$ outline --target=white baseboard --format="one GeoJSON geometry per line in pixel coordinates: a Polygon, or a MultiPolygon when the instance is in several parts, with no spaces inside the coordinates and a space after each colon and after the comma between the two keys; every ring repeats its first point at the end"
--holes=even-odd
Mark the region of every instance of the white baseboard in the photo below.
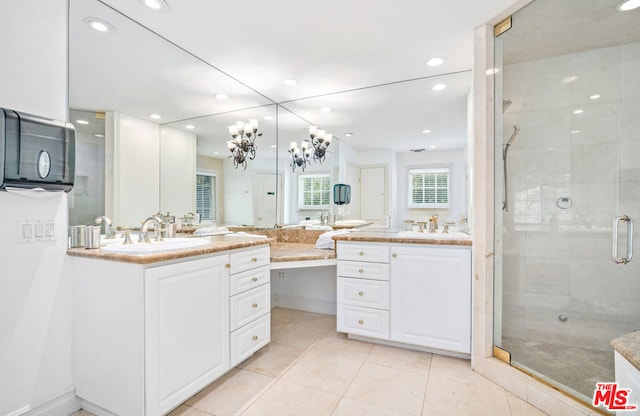
{"type": "Polygon", "coordinates": [[[75,395],[73,389],[58,396],[37,405],[27,406],[10,413],[6,416],[16,416],[20,415],[37,416],[68,416],[81,409],[80,401],[75,395]]]}
{"type": "Polygon", "coordinates": [[[87,411],[95,415],[100,416],[117,416],[117,415],[104,409],[103,408],[93,404],[84,400],[81,400],[82,408],[87,411]]]}
{"type": "Polygon", "coordinates": [[[316,299],[305,297],[279,294],[272,297],[272,307],[280,307],[305,311],[310,312],[333,315],[336,315],[337,306],[335,301],[316,299]]]}

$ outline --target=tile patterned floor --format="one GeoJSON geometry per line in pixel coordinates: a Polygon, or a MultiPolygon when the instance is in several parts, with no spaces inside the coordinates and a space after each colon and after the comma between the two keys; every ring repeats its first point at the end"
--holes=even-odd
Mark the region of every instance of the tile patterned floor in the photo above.
{"type": "Polygon", "coordinates": [[[534,371],[553,384],[561,386],[563,390],[573,391],[575,395],[587,402],[591,400],[597,382],[615,380],[613,349],[603,350],[577,346],[569,346],[547,342],[537,342],[518,338],[504,337],[502,347],[511,353],[511,359],[514,364],[534,371]]]}
{"type": "MultiPolygon", "coordinates": [[[[335,316],[323,315],[275,307],[272,311],[272,342],[246,361],[190,399],[168,416],[420,416],[443,415],[474,416],[541,416],[545,414],[471,370],[470,361],[352,340],[335,331],[335,316]]],[[[76,415],[89,416],[85,411],[76,415]]]]}

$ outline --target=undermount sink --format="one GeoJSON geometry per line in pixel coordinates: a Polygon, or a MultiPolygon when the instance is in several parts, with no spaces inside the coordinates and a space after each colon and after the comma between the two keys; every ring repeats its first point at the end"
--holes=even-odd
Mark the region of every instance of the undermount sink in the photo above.
{"type": "Polygon", "coordinates": [[[465,233],[461,232],[441,233],[442,232],[432,233],[413,231],[402,231],[397,233],[397,237],[404,238],[434,239],[453,240],[471,240],[471,236],[465,233]]]}
{"type": "Polygon", "coordinates": [[[146,254],[163,252],[167,252],[200,247],[210,244],[208,240],[200,238],[188,238],[166,238],[161,242],[152,241],[148,243],[139,243],[135,242],[132,244],[120,244],[116,242],[103,247],[102,250],[106,252],[129,254],[146,254]]]}

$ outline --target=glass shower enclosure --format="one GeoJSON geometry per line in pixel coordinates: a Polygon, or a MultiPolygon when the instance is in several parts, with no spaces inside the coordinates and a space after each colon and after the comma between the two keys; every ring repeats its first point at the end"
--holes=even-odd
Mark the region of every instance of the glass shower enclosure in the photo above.
{"type": "Polygon", "coordinates": [[[590,404],[597,382],[614,382],[613,350],[609,341],[640,328],[640,255],[632,258],[633,244],[639,249],[640,208],[640,9],[621,11],[616,8],[620,2],[606,0],[535,0],[512,16],[512,28],[495,38],[496,121],[495,174],[495,323],[494,345],[509,352],[512,364],[586,403],[590,404]],[[635,219],[636,233],[630,232],[635,219]]]}

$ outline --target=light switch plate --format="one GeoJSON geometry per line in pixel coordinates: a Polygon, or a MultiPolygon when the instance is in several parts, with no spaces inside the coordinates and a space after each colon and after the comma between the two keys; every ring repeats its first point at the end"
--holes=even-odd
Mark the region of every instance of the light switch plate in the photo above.
{"type": "Polygon", "coordinates": [[[56,241],[55,234],[56,223],[55,219],[45,219],[41,218],[37,219],[32,218],[30,219],[19,219],[17,222],[17,241],[20,243],[30,243],[39,242],[56,241]]]}

